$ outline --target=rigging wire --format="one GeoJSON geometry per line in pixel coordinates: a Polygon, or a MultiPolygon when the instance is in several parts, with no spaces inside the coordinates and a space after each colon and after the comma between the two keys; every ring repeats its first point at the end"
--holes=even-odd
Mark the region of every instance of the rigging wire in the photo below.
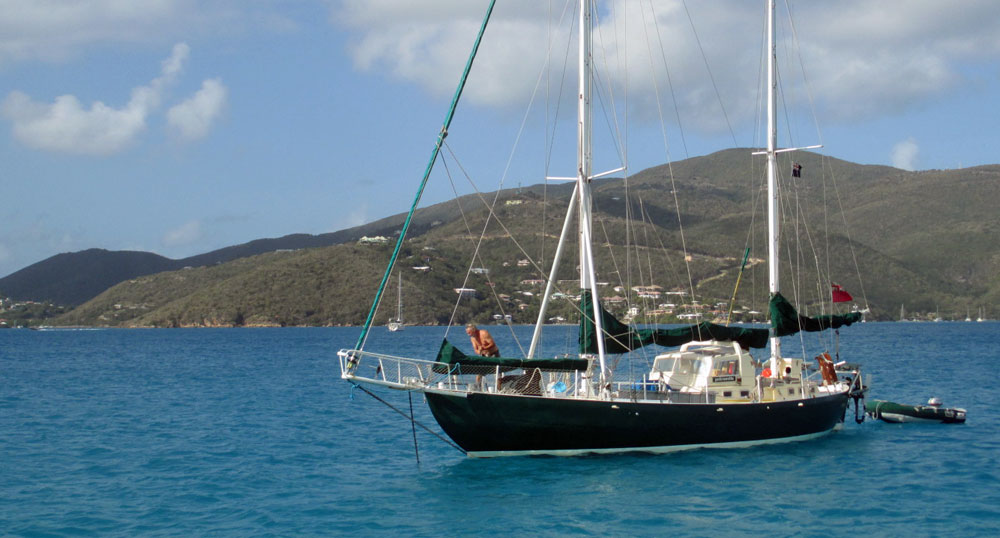
{"type": "Polygon", "coordinates": [[[356,344],[356,349],[363,349],[370,331],[371,325],[379,305],[387,283],[404,241],[406,234],[423,193],[443,142],[446,137],[456,109],[464,88],[493,9],[495,5],[495,0],[491,0],[479,30],[472,50],[466,62],[462,76],[454,94],[444,122],[438,134],[436,142],[416,195],[401,230],[389,262],[382,278],[375,298],[364,323],[356,344]]]}
{"type": "MultiPolygon", "coordinates": [[[[625,135],[618,119],[618,113],[615,104],[615,96],[614,87],[609,78],[603,84],[600,70],[594,69],[592,73],[597,82],[594,86],[594,92],[599,102],[604,106],[600,107],[604,114],[605,121],[610,132],[614,133],[613,142],[619,161],[624,166],[627,161],[625,157],[625,135]],[[605,104],[605,96],[602,90],[606,90],[608,94],[606,98],[609,105],[605,104]]],[[[601,57],[605,66],[605,70],[610,73],[612,69],[608,66],[606,49],[603,36],[603,31],[599,23],[599,16],[595,14],[598,42],[602,45],[599,49],[602,53],[601,57]]],[[[625,108],[625,122],[627,127],[627,77],[626,77],[625,108]]]]}
{"type": "Polygon", "coordinates": [[[407,391],[409,406],[411,427],[416,461],[418,466],[420,462],[419,453],[416,434],[416,422],[414,416],[413,406],[412,399],[412,391],[407,391]]]}
{"type": "MultiPolygon", "coordinates": [[[[462,205],[456,187],[446,160],[442,158],[442,165],[444,166],[449,182],[456,197],[456,205],[458,206],[463,223],[471,240],[474,236],[468,218],[462,205]]],[[[505,314],[503,309],[502,302],[496,294],[492,281],[487,272],[487,283],[493,292],[498,304],[501,314],[505,314]]],[[[485,264],[477,249],[472,257],[473,261],[473,266],[477,260],[480,266],[484,266],[485,264]]],[[[458,304],[456,304],[451,316],[450,326],[456,314],[458,304]]],[[[463,287],[467,284],[467,280],[463,283],[463,287]]],[[[471,272],[466,274],[467,279],[471,272]]]]}
{"type": "Polygon", "coordinates": [[[353,387],[361,390],[381,403],[385,405],[405,418],[411,420],[411,424],[419,426],[426,431],[462,453],[467,455],[467,451],[463,449],[456,444],[449,440],[419,421],[413,420],[410,415],[394,406],[359,384],[352,381],[349,381],[353,387]]]}
{"type": "MultiPolygon", "coordinates": [[[[865,303],[865,311],[870,309],[857,257],[855,246],[850,233],[851,228],[848,223],[835,172],[828,156],[822,155],[821,161],[822,171],[829,167],[831,182],[835,193],[851,253],[858,282],[861,289],[861,294],[865,303]]],[[[789,25],[793,39],[796,45],[795,49],[798,53],[796,56],[799,62],[804,84],[812,115],[817,137],[820,144],[824,144],[823,135],[818,118],[813,90],[805,68],[805,64],[802,56],[797,29],[794,22],[791,5],[785,0],[785,4],[788,16],[789,25]]],[[[826,186],[825,181],[826,177],[824,172],[824,190],[826,186]]],[[[828,255],[828,261],[833,257],[828,255]]]]}
{"type": "MultiPolygon", "coordinates": [[[[552,107],[550,102],[552,98],[552,55],[555,43],[553,28],[553,0],[549,0],[548,17],[546,58],[545,62],[546,92],[545,120],[544,159],[544,173],[542,211],[542,224],[538,260],[539,265],[545,263],[546,228],[549,203],[549,180],[555,142],[555,136],[558,130],[554,127],[558,124],[562,108],[562,96],[565,89],[572,45],[571,39],[572,31],[568,32],[562,66],[562,71],[555,97],[555,103],[554,112],[551,119],[549,117],[552,107]]],[[[562,11],[559,17],[559,22],[563,21],[568,13],[571,0],[567,0],[563,5],[562,11]]],[[[544,333],[539,331],[537,345],[541,346],[544,333]]],[[[575,16],[572,23],[576,24],[575,16]]]]}
{"type": "MultiPolygon", "coordinates": [[[[496,197],[492,203],[488,202],[454,154],[449,144],[445,143],[444,147],[455,162],[474,191],[476,195],[488,212],[487,222],[496,222],[515,246],[527,259],[541,279],[547,280],[547,276],[542,270],[500,217],[495,213],[496,197]]],[[[479,255],[479,251],[486,234],[485,228],[478,241],[473,259],[467,272],[464,287],[471,274],[471,268],[475,260],[479,255]]],[[[512,336],[524,355],[524,350],[511,325],[512,336]]],[[[449,328],[453,325],[457,310],[457,303],[449,321],[449,328]]],[[[556,281],[554,288],[558,291],[563,292],[556,281]]],[[[578,305],[573,305],[573,308],[582,313],[578,305]]],[[[611,333],[604,332],[606,337],[612,337],[611,333]]]]}
{"type": "Polygon", "coordinates": [[[819,144],[823,144],[823,138],[821,129],[817,117],[815,101],[811,85],[807,76],[799,42],[797,31],[792,14],[792,6],[785,0],[785,3],[789,26],[794,42],[801,71],[806,92],[810,107],[819,144]]]}
{"type": "MultiPolygon", "coordinates": [[[[674,203],[674,207],[687,276],[687,283],[693,301],[696,296],[696,289],[694,285],[690,257],[687,247],[683,221],[681,214],[676,178],[674,172],[670,145],[666,130],[666,124],[657,79],[653,74],[656,104],[661,125],[661,132],[668,176],[674,203]]],[[[676,96],[669,73],[669,67],[666,58],[665,47],[657,26],[656,39],[663,67],[666,73],[677,120],[679,132],[687,155],[687,147],[683,132],[676,96]]],[[[642,17],[648,56],[652,66],[653,55],[650,36],[645,12],[640,3],[640,13],[642,17]]],[[[698,39],[698,44],[701,51],[703,60],[708,68],[707,58],[698,39]]],[[[655,22],[657,16],[654,7],[650,1],[649,8],[655,22]]],[[[688,12],[688,18],[697,41],[697,31],[688,12]]],[[[712,82],[721,106],[721,98],[713,77],[712,82]]],[[[735,135],[726,115],[727,124],[735,142],[735,135]]],[[[711,78],[711,71],[709,67],[708,71],[711,78]]],[[[724,105],[722,109],[725,114],[724,105]]]]}
{"type": "MultiPolygon", "coordinates": [[[[807,217],[812,214],[809,204],[810,197],[802,195],[807,191],[805,182],[792,177],[784,177],[781,171],[786,162],[778,167],[778,191],[784,193],[780,198],[783,202],[779,209],[783,226],[782,241],[788,266],[795,277],[788,282],[793,300],[800,310],[812,293],[807,293],[801,280],[805,276],[806,256],[811,257],[811,264],[817,277],[815,292],[821,315],[826,314],[828,306],[831,314],[835,312],[832,303],[832,296],[823,284],[831,281],[833,256],[831,250],[832,243],[830,233],[828,209],[824,202],[822,217],[823,240],[820,244],[807,217]],[[822,252],[825,264],[820,263],[822,252]]],[[[847,223],[842,200],[834,177],[833,184],[854,260],[856,272],[867,304],[856,254],[847,223]]],[[[822,201],[827,200],[827,167],[832,172],[829,159],[821,155],[822,201]]],[[[789,118],[789,103],[780,89],[784,85],[778,76],[779,95],[785,116],[789,118]]],[[[810,109],[820,138],[812,94],[809,90],[810,109]]],[[[802,66],[801,47],[797,46],[797,34],[794,49],[798,54],[799,65],[802,66]]],[[[760,133],[761,109],[758,105],[758,128],[754,131],[760,133]]],[[[800,330],[799,339],[805,353],[805,337],[800,330]]],[[[790,142],[793,137],[789,122],[785,122],[790,142]]],[[[823,343],[825,336],[824,332],[818,332],[815,337],[823,343]]],[[[789,7],[789,24],[795,33],[789,7]]],[[[786,59],[794,55],[787,53],[788,48],[784,48],[786,59]]],[[[756,215],[756,207],[752,214],[751,224],[756,215]]],[[[760,94],[761,82],[758,86],[758,98],[760,94]]],[[[805,71],[802,67],[802,74],[805,79],[805,71]]],[[[807,80],[805,88],[810,89],[807,80]]],[[[758,72],[763,73],[763,68],[758,72]]]]}
{"type": "MultiPolygon", "coordinates": [[[[461,288],[466,288],[472,273],[472,269],[478,260],[480,267],[485,265],[479,253],[490,223],[497,197],[495,197],[492,205],[487,205],[489,210],[483,230],[477,242],[461,288]]],[[[511,324],[507,319],[500,299],[490,277],[488,271],[486,275],[488,287],[491,291],[512,336],[514,341],[524,356],[524,350],[511,324]]],[[[464,222],[471,238],[473,235],[472,230],[457,194],[457,190],[445,160],[442,159],[450,182],[455,193],[457,202],[464,222]]],[[[445,332],[445,338],[453,325],[463,294],[459,293],[445,332]]],[[[446,142],[445,146],[449,154],[453,155],[450,147],[446,142]]],[[[481,200],[486,204],[485,199],[480,195],[481,200]]]]}
{"type": "MultiPolygon", "coordinates": [[[[537,77],[531,96],[527,105],[509,154],[496,191],[492,203],[487,203],[467,172],[463,168],[446,141],[442,140],[442,145],[447,148],[469,182],[473,187],[477,196],[483,201],[489,211],[483,230],[478,241],[476,249],[465,276],[465,283],[467,283],[480,248],[483,242],[491,220],[496,219],[495,207],[514,160],[515,155],[526,127],[532,109],[540,87],[547,71],[543,65],[537,77]]],[[[445,338],[453,325],[455,316],[461,300],[461,294],[457,300],[445,332],[445,338]]],[[[523,349],[508,321],[512,335],[519,348],[523,349]]],[[[518,248],[527,256],[527,251],[517,243],[518,248]]],[[[509,234],[509,230],[500,222],[501,227],[509,234]]]]}
{"type": "MultiPolygon", "coordinates": [[[[618,156],[624,170],[623,179],[624,197],[626,201],[625,212],[625,268],[626,280],[631,278],[630,264],[631,260],[629,247],[632,243],[633,237],[632,230],[628,227],[631,221],[630,180],[627,167],[628,105],[629,72],[627,68],[628,48],[628,41],[618,39],[617,28],[615,33],[616,42],[623,42],[625,46],[617,47],[618,57],[617,65],[622,73],[621,77],[624,81],[624,103],[623,107],[624,129],[619,126],[617,110],[614,97],[614,88],[609,77],[607,81],[608,100],[610,106],[601,106],[610,132],[615,133],[613,138],[618,156]],[[608,120],[607,108],[611,108],[611,114],[614,119],[613,123],[608,120]]],[[[608,56],[602,28],[598,23],[598,38],[606,72],[611,73],[607,60],[608,56]]],[[[627,35],[627,16],[617,17],[617,6],[612,4],[612,20],[622,20],[625,27],[620,35],[627,35]]],[[[604,104],[603,85],[598,83],[596,92],[600,103],[604,104]]],[[[601,71],[595,71],[594,75],[600,83],[601,71]]],[[[613,259],[615,270],[620,271],[617,261],[613,259]]],[[[603,219],[599,217],[599,223],[604,227],[603,219]]],[[[597,202],[593,199],[592,203],[597,207],[597,202]]],[[[609,252],[611,243],[608,238],[609,252]]],[[[607,232],[605,228],[604,232],[607,239],[607,232]]],[[[618,278],[621,282],[621,272],[618,278]]]]}
{"type": "MultiPolygon", "coordinates": [[[[547,280],[547,276],[499,216],[495,212],[496,198],[492,203],[487,200],[458,160],[449,144],[445,143],[444,148],[455,162],[474,191],[475,195],[480,201],[488,212],[487,221],[497,223],[515,246],[529,261],[535,271],[543,280],[547,280]]],[[[478,257],[480,248],[485,235],[485,230],[480,237],[473,258],[478,257]]],[[[605,330],[604,336],[620,343],[622,342],[605,330]]],[[[453,311],[452,317],[449,321],[449,328],[454,322],[458,304],[453,311]]],[[[471,267],[474,263],[474,260],[466,274],[466,284],[471,273],[471,267]]],[[[573,308],[582,315],[582,311],[578,305],[572,304],[573,308]]],[[[556,282],[553,287],[558,291],[565,293],[556,282]]],[[[519,341],[514,334],[515,340],[524,355],[524,351],[519,341]]]]}
{"type": "MultiPolygon", "coordinates": [[[[678,126],[678,133],[680,137],[684,151],[685,159],[690,157],[679,110],[679,107],[673,85],[669,67],[666,57],[665,48],[660,31],[660,26],[656,23],[657,17],[652,0],[648,0],[649,8],[653,18],[653,26],[656,31],[656,35],[658,46],[668,85],[674,109],[675,116],[678,126]]],[[[652,77],[656,94],[657,105],[661,118],[661,129],[663,137],[666,138],[666,132],[663,127],[665,123],[662,116],[662,106],[659,99],[659,91],[654,73],[652,77]]],[[[651,73],[653,72],[652,53],[647,38],[647,48],[649,51],[649,56],[651,68],[651,73]]],[[[640,12],[643,18],[643,22],[644,28],[648,28],[648,24],[645,18],[645,14],[640,4],[640,12]]]]}
{"type": "Polygon", "coordinates": [[[685,0],[681,0],[693,33],[707,71],[712,84],[721,109],[733,140],[734,146],[739,146],[736,137],[721,97],[706,55],[696,28],[685,0]]]}
{"type": "MultiPolygon", "coordinates": [[[[677,191],[676,179],[674,175],[670,146],[666,130],[666,122],[662,112],[663,108],[659,93],[658,85],[654,74],[653,78],[657,107],[660,120],[664,151],[667,161],[667,169],[671,187],[681,243],[687,275],[688,285],[691,292],[692,302],[695,298],[695,290],[688,251],[686,245],[686,240],[677,191]]],[[[661,61],[670,83],[669,68],[662,39],[659,33],[658,25],[653,24],[657,29],[657,42],[659,46],[661,61]]],[[[686,155],[687,151],[686,141],[684,137],[676,97],[671,82],[669,85],[680,132],[686,155]]],[[[645,34],[648,53],[651,65],[651,71],[654,71],[652,64],[653,55],[651,51],[650,38],[647,30],[645,34]]],[[[644,29],[648,29],[645,17],[645,13],[640,6],[640,10],[644,23],[644,29]]],[[[650,10],[655,21],[657,17],[651,1],[650,10]]],[[[702,55],[708,65],[702,49],[702,55]]]]}

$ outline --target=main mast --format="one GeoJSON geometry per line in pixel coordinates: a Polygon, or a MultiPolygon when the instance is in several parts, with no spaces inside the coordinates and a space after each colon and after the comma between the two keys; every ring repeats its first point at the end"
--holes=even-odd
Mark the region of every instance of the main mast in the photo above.
{"type": "MultiPolygon", "coordinates": [[[[776,170],[777,127],[776,121],[777,105],[776,71],[775,19],[775,0],[768,0],[767,7],[768,46],[767,69],[768,73],[767,90],[767,111],[768,115],[767,130],[767,146],[766,153],[767,159],[768,195],[768,251],[769,291],[772,296],[780,291],[779,274],[779,245],[778,240],[780,231],[778,213],[779,209],[776,170]]],[[[771,372],[777,372],[777,360],[781,358],[780,338],[772,333],[770,341],[771,357],[771,372]]]]}
{"type": "Polygon", "coordinates": [[[600,305],[595,283],[596,279],[592,246],[591,182],[592,162],[591,94],[592,86],[592,16],[590,8],[590,0],[580,0],[579,43],[578,141],[577,176],[579,207],[580,283],[581,290],[589,290],[592,298],[593,312],[602,381],[605,373],[605,352],[600,305]]]}

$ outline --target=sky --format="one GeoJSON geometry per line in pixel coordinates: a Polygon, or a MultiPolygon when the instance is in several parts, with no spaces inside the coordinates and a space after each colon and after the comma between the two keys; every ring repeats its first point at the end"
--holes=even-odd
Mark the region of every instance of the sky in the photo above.
{"type": "MultiPolygon", "coordinates": [[[[335,231],[408,210],[489,0],[0,0],[0,277],[59,253],[94,248],[149,251],[176,259],[264,237],[335,231]]],[[[994,0],[889,0],[779,3],[779,68],[782,90],[780,145],[824,144],[823,153],[858,163],[889,165],[908,170],[947,169],[1000,163],[1000,4],[994,0]]],[[[763,1],[624,0],[599,7],[594,51],[600,86],[594,124],[629,140],[626,152],[595,131],[595,173],[627,164],[629,174],[667,162],[730,148],[760,146],[759,101],[763,1]]],[[[447,168],[439,162],[421,205],[448,200],[457,192],[542,183],[545,177],[574,175],[575,59],[566,64],[572,33],[562,21],[574,19],[563,0],[500,0],[446,140],[447,168]]]]}

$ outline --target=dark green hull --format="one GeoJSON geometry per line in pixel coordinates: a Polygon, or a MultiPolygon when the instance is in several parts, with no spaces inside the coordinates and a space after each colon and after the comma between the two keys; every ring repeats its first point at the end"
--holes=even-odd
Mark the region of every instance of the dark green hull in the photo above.
{"type": "Polygon", "coordinates": [[[966,419],[966,410],[959,408],[944,408],[928,405],[908,405],[880,400],[873,400],[866,403],[865,407],[867,414],[873,418],[893,423],[914,422],[963,423],[966,419]]]}
{"type": "Polygon", "coordinates": [[[742,446],[809,438],[824,434],[843,422],[849,399],[846,393],[797,401],[736,404],[688,404],[653,402],[618,402],[475,393],[463,394],[428,392],[426,398],[431,411],[442,428],[456,443],[473,456],[520,454],[560,454],[637,451],[660,452],[707,446],[742,446]]]}

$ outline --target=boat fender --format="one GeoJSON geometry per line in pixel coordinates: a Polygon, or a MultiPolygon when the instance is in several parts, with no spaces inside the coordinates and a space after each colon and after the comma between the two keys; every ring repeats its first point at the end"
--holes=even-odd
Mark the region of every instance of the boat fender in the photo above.
{"type": "Polygon", "coordinates": [[[761,373],[761,377],[766,378],[770,378],[772,374],[770,368],[764,368],[761,373]]]}

